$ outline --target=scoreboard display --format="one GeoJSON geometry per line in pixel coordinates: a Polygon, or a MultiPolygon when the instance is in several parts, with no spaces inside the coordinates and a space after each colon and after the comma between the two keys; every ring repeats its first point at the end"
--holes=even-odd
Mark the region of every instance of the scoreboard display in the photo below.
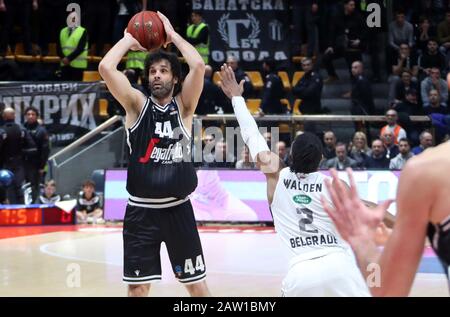
{"type": "Polygon", "coordinates": [[[75,223],[75,210],[65,211],[54,205],[0,205],[0,226],[18,226],[41,225],[71,225],[75,223]]]}

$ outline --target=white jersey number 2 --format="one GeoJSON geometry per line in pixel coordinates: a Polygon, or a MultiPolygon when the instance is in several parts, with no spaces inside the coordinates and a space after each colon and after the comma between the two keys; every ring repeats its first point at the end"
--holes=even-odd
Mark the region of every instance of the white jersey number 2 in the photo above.
{"type": "Polygon", "coordinates": [[[297,214],[306,216],[306,218],[303,218],[299,220],[299,225],[300,231],[302,231],[310,233],[318,233],[318,230],[316,229],[307,229],[306,226],[312,224],[313,222],[313,211],[310,210],[306,208],[296,208],[297,214]]]}

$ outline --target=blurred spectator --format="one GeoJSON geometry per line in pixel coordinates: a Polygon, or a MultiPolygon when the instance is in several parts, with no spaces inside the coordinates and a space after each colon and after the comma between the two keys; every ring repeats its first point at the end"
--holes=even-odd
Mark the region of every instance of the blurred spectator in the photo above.
{"type": "Polygon", "coordinates": [[[292,7],[293,36],[291,37],[292,45],[292,55],[303,55],[300,47],[307,41],[307,56],[312,58],[316,46],[317,30],[316,24],[317,24],[319,16],[319,6],[320,0],[303,0],[299,1],[291,1],[292,7]]]}
{"type": "Polygon", "coordinates": [[[432,124],[435,129],[435,139],[437,143],[445,142],[449,140],[450,140],[450,115],[448,115],[437,113],[435,113],[430,115],[430,116],[432,120],[432,124]]]}
{"type": "Polygon", "coordinates": [[[402,170],[404,166],[409,159],[415,155],[411,153],[411,149],[409,141],[409,140],[405,138],[402,138],[399,142],[399,151],[400,153],[390,161],[389,169],[394,170],[402,170]]]}
{"type": "Polygon", "coordinates": [[[287,112],[287,109],[281,104],[280,99],[285,98],[284,90],[281,79],[278,75],[275,68],[275,62],[271,60],[267,60],[263,62],[264,85],[265,84],[263,92],[262,100],[260,108],[260,112],[263,114],[282,114],[287,112]]]}
{"type": "Polygon", "coordinates": [[[395,20],[389,24],[389,45],[391,49],[398,52],[400,48],[400,44],[407,43],[410,47],[414,47],[414,30],[412,24],[405,20],[405,15],[403,11],[400,10],[395,13],[395,20]]]}
{"type": "Polygon", "coordinates": [[[390,102],[390,104],[394,104],[403,102],[404,101],[406,97],[406,93],[411,90],[418,91],[418,88],[417,81],[412,81],[412,76],[410,72],[406,70],[402,72],[401,79],[402,80],[398,81],[395,87],[395,91],[394,100],[390,102]]]}
{"type": "MultiPolygon", "coordinates": [[[[31,12],[38,9],[38,0],[0,0],[0,11],[5,12],[0,38],[0,55],[4,56],[7,51],[7,46],[11,44],[10,37],[14,34],[13,29],[14,31],[15,22],[21,27],[23,48],[26,55],[32,55],[31,28],[31,12]]],[[[12,52],[15,48],[11,46],[12,52]]]]}
{"type": "Polygon", "coordinates": [[[28,131],[36,145],[37,151],[34,155],[27,157],[25,163],[25,178],[27,182],[30,182],[32,191],[32,201],[35,202],[39,196],[40,190],[40,184],[45,180],[45,167],[50,153],[49,138],[47,131],[43,125],[39,124],[38,120],[39,114],[37,109],[33,107],[28,107],[25,111],[25,121],[24,126],[28,131]]]}
{"type": "MultiPolygon", "coordinates": [[[[448,8],[448,4],[446,0],[421,0],[420,5],[418,9],[419,12],[424,15],[430,17],[431,21],[435,23],[436,24],[443,19],[444,13],[447,10],[446,5],[448,8]]],[[[420,2],[418,1],[412,1],[415,2],[420,2]]]]}
{"type": "Polygon", "coordinates": [[[329,32],[329,46],[324,53],[322,62],[328,73],[329,78],[325,79],[325,83],[329,83],[338,79],[338,77],[333,64],[333,59],[344,57],[349,68],[351,68],[352,63],[357,60],[361,60],[365,37],[365,25],[362,17],[356,9],[356,5],[354,0],[344,0],[344,10],[339,10],[337,14],[331,22],[329,32]]]}
{"type": "Polygon", "coordinates": [[[244,90],[243,94],[242,94],[244,98],[249,98],[253,93],[253,85],[250,79],[243,69],[239,67],[239,62],[237,57],[231,55],[227,57],[227,62],[226,60],[227,65],[231,67],[233,69],[236,79],[236,80],[239,84],[242,80],[246,81],[244,83],[244,90]]]}
{"type": "Polygon", "coordinates": [[[392,107],[395,111],[396,110],[399,115],[403,113],[409,116],[414,115],[420,115],[424,112],[423,111],[419,105],[418,100],[417,91],[412,89],[411,89],[405,92],[405,98],[402,102],[394,104],[392,107]]]}
{"type": "Polygon", "coordinates": [[[201,115],[213,114],[218,113],[218,114],[229,113],[233,113],[232,107],[230,104],[231,108],[225,106],[225,98],[222,91],[218,86],[213,83],[212,79],[213,71],[211,65],[206,65],[205,70],[204,84],[202,92],[196,110],[196,114],[201,115]]]}
{"type": "Polygon", "coordinates": [[[147,4],[147,0],[117,0],[118,4],[118,11],[115,16],[114,20],[113,35],[113,44],[120,40],[123,36],[124,29],[127,27],[128,23],[132,16],[138,12],[146,9],[147,4]]]}
{"type": "Polygon", "coordinates": [[[276,143],[276,152],[280,158],[284,163],[287,166],[289,166],[289,153],[288,153],[286,144],[284,141],[280,141],[276,143]]]}
{"type": "MultiPolygon", "coordinates": [[[[365,31],[367,34],[367,51],[370,56],[371,64],[372,78],[372,82],[381,82],[381,73],[380,54],[383,50],[384,44],[384,37],[383,35],[386,31],[386,27],[385,23],[387,11],[386,8],[386,4],[384,0],[371,0],[370,3],[378,4],[381,9],[381,15],[382,27],[370,27],[365,23],[366,30],[365,31]]],[[[367,9],[369,2],[360,0],[359,3],[360,9],[362,12],[366,21],[369,16],[373,13],[367,9]]]]}
{"type": "Polygon", "coordinates": [[[95,191],[95,183],[90,180],[86,180],[82,186],[82,190],[79,194],[77,201],[76,211],[77,221],[78,224],[87,223],[98,223],[96,224],[104,223],[103,217],[102,202],[100,197],[95,191]]]}
{"type": "Polygon", "coordinates": [[[420,135],[419,138],[420,144],[412,149],[413,154],[417,155],[421,153],[428,148],[433,146],[433,137],[431,133],[427,131],[423,131],[420,135]]]}
{"type": "Polygon", "coordinates": [[[16,81],[21,80],[23,76],[23,72],[17,63],[13,60],[7,59],[0,55],[0,81],[16,81]]]}
{"type": "Polygon", "coordinates": [[[186,31],[186,37],[187,41],[195,47],[204,60],[205,64],[208,64],[209,60],[209,48],[210,44],[209,35],[209,29],[207,24],[203,20],[202,15],[200,11],[195,11],[191,13],[191,23],[188,27],[186,31]]]}
{"type": "Polygon", "coordinates": [[[178,15],[178,11],[179,9],[183,10],[182,5],[183,7],[184,3],[178,0],[168,0],[160,1],[162,0],[156,1],[146,0],[147,4],[147,9],[155,12],[159,11],[163,13],[169,20],[177,33],[182,34],[181,27],[185,28],[187,24],[188,17],[186,15],[185,19],[181,19],[178,15]]]}
{"type": "Polygon", "coordinates": [[[371,150],[368,146],[367,143],[367,139],[366,134],[360,131],[356,131],[354,135],[351,145],[349,156],[356,161],[358,167],[360,168],[364,168],[366,159],[371,155],[371,150]]]}
{"type": "Polygon", "coordinates": [[[337,140],[335,135],[334,132],[330,131],[326,131],[323,136],[324,145],[323,150],[323,155],[326,160],[334,158],[336,156],[336,152],[335,149],[337,140]]]}
{"type": "Polygon", "coordinates": [[[206,164],[206,160],[208,159],[208,156],[211,161],[213,160],[213,156],[215,149],[215,138],[213,134],[205,134],[203,138],[203,142],[202,155],[203,164],[206,164]]]}
{"type": "Polygon", "coordinates": [[[270,149],[272,148],[272,133],[268,131],[263,133],[263,137],[265,140],[267,144],[270,149]]]}
{"type": "Polygon", "coordinates": [[[448,110],[446,105],[440,101],[440,96],[438,91],[434,89],[433,89],[429,91],[428,100],[428,104],[424,105],[423,111],[424,110],[424,115],[429,115],[433,113],[447,114],[448,110]]]}
{"type": "Polygon", "coordinates": [[[243,146],[241,154],[241,159],[236,162],[236,169],[254,169],[256,168],[256,164],[250,160],[250,154],[247,146],[243,146]]]}
{"type": "Polygon", "coordinates": [[[436,30],[435,28],[430,22],[429,18],[425,16],[421,16],[419,22],[419,26],[416,31],[416,46],[420,54],[426,50],[428,41],[432,38],[438,37],[440,36],[436,34],[436,30]]]}
{"type": "Polygon", "coordinates": [[[44,188],[42,193],[40,194],[38,198],[38,203],[41,204],[53,204],[62,200],[60,195],[56,193],[56,184],[54,180],[50,180],[46,182],[45,183],[44,188]]]}
{"type": "Polygon", "coordinates": [[[391,69],[392,73],[388,78],[389,86],[389,102],[391,102],[395,99],[396,88],[398,84],[401,80],[402,73],[405,71],[409,71],[412,77],[410,80],[417,81],[418,71],[419,71],[417,57],[411,53],[411,49],[409,45],[405,43],[400,43],[399,50],[396,54],[398,57],[396,61],[393,61],[391,69]]]}
{"type": "Polygon", "coordinates": [[[440,101],[444,107],[448,99],[448,87],[447,82],[440,77],[440,71],[437,67],[430,68],[429,76],[424,79],[421,83],[421,91],[422,101],[424,108],[430,104],[429,95],[432,90],[437,90],[440,98],[440,101]]]}
{"type": "Polygon", "coordinates": [[[400,76],[403,71],[410,71],[414,79],[417,80],[418,70],[418,63],[417,56],[411,51],[411,47],[406,43],[401,43],[399,46],[399,50],[397,53],[397,58],[396,63],[392,64],[392,68],[391,71],[394,76],[400,76]]]}
{"type": "Polygon", "coordinates": [[[88,43],[87,32],[85,28],[77,25],[79,18],[74,10],[69,15],[67,19],[71,21],[70,26],[64,27],[60,32],[60,38],[58,50],[61,58],[61,80],[72,81],[81,81],[83,76],[83,71],[88,67],[88,43]]]}
{"type": "Polygon", "coordinates": [[[124,72],[127,77],[130,81],[131,84],[137,84],[141,77],[141,83],[144,84],[143,82],[145,77],[143,73],[145,66],[145,60],[149,52],[137,51],[132,51],[130,50],[127,55],[127,59],[124,72]]]}
{"type": "Polygon", "coordinates": [[[382,140],[377,139],[372,142],[372,148],[371,146],[372,151],[370,156],[366,159],[365,164],[364,164],[367,169],[387,169],[389,168],[390,160],[386,156],[386,155],[382,140]]]}
{"type": "Polygon", "coordinates": [[[398,117],[398,124],[404,128],[410,141],[416,143],[418,143],[419,134],[422,129],[422,123],[412,122],[409,117],[412,116],[423,115],[423,107],[419,105],[418,101],[417,92],[414,90],[410,90],[405,93],[405,100],[400,103],[394,104],[392,108],[397,111],[398,117]]]}
{"type": "Polygon", "coordinates": [[[386,157],[390,160],[399,154],[399,149],[397,145],[396,145],[394,141],[395,139],[394,135],[391,131],[387,130],[386,130],[380,135],[382,141],[385,148],[386,157]]]}
{"type": "Polygon", "coordinates": [[[375,114],[375,108],[371,85],[370,81],[363,75],[364,71],[363,65],[361,61],[355,61],[352,65],[352,73],[353,77],[352,81],[351,102],[352,105],[351,110],[352,115],[371,115],[375,114]]]}
{"type": "Polygon", "coordinates": [[[389,109],[386,113],[386,117],[387,125],[381,128],[380,133],[380,135],[383,135],[385,131],[390,131],[394,136],[394,143],[397,144],[399,143],[400,139],[403,139],[407,137],[406,131],[398,124],[398,116],[397,111],[393,109],[389,109]]]}
{"type": "Polygon", "coordinates": [[[447,11],[446,14],[445,20],[439,23],[438,27],[437,28],[437,38],[439,42],[440,47],[439,49],[441,53],[445,56],[447,61],[449,60],[450,46],[450,11],[447,11]]]}
{"type": "Polygon", "coordinates": [[[301,112],[304,114],[320,114],[322,111],[321,100],[323,84],[322,79],[319,73],[314,71],[314,67],[312,59],[308,58],[304,58],[301,63],[303,70],[305,73],[301,79],[297,84],[293,87],[292,92],[294,96],[302,100],[301,107],[301,112]]]}
{"type": "Polygon", "coordinates": [[[419,69],[422,73],[421,74],[422,78],[425,76],[430,75],[431,68],[436,68],[443,71],[445,69],[446,65],[445,57],[439,51],[438,42],[434,39],[430,39],[427,44],[427,50],[422,53],[419,57],[418,61],[419,69]]]}
{"type": "Polygon", "coordinates": [[[104,56],[106,53],[105,43],[111,42],[111,28],[113,16],[113,9],[115,0],[96,0],[94,1],[85,1],[82,8],[85,19],[83,19],[85,26],[90,37],[90,41],[93,46],[95,45],[95,51],[92,53],[97,56],[104,56]],[[101,16],[101,19],[97,18],[101,16]]]}
{"type": "Polygon", "coordinates": [[[75,1],[71,0],[40,0],[39,3],[39,32],[39,44],[41,49],[41,53],[44,57],[49,54],[49,43],[55,43],[55,44],[59,42],[59,32],[62,27],[66,26],[67,11],[66,10],[68,4],[75,1]]]}
{"type": "Polygon", "coordinates": [[[3,114],[3,112],[5,108],[5,104],[1,101],[0,102],[0,127],[2,127],[4,123],[3,114]]]}
{"type": "Polygon", "coordinates": [[[0,168],[10,170],[14,175],[13,184],[7,188],[7,195],[8,201],[12,204],[20,204],[24,203],[23,197],[23,193],[21,188],[25,180],[25,172],[24,163],[26,158],[36,154],[36,146],[32,138],[26,129],[15,122],[15,110],[11,108],[4,108],[3,115],[4,124],[1,128],[0,145],[0,168]]]}
{"type": "Polygon", "coordinates": [[[351,158],[347,156],[347,146],[345,143],[339,142],[336,145],[335,149],[336,157],[330,159],[323,162],[321,168],[327,169],[332,168],[334,168],[338,170],[343,170],[349,167],[353,168],[357,168],[358,166],[357,162],[351,158]]]}
{"type": "Polygon", "coordinates": [[[230,151],[225,140],[223,139],[216,142],[214,154],[212,153],[207,153],[204,157],[204,167],[225,168],[233,168],[235,165],[235,160],[236,162],[234,155],[230,151]]]}

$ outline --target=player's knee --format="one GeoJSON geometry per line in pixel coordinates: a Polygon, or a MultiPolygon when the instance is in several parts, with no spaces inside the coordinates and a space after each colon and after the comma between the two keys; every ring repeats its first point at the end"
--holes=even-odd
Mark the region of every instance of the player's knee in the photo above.
{"type": "Polygon", "coordinates": [[[131,297],[143,297],[148,296],[149,291],[150,287],[150,284],[141,284],[137,285],[129,285],[128,288],[128,296],[131,297]]]}
{"type": "Polygon", "coordinates": [[[210,296],[210,293],[207,286],[205,281],[202,281],[202,282],[186,285],[186,287],[188,291],[192,297],[205,297],[210,296]]]}

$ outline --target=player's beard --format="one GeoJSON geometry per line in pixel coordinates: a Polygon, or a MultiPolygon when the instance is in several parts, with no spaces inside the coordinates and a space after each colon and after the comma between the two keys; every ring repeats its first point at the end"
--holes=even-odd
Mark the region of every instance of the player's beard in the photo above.
{"type": "Polygon", "coordinates": [[[154,88],[152,83],[150,88],[152,95],[156,98],[160,99],[161,98],[165,98],[169,96],[172,92],[173,91],[174,83],[173,81],[170,81],[166,82],[161,82],[161,86],[156,89],[154,88]]]}

